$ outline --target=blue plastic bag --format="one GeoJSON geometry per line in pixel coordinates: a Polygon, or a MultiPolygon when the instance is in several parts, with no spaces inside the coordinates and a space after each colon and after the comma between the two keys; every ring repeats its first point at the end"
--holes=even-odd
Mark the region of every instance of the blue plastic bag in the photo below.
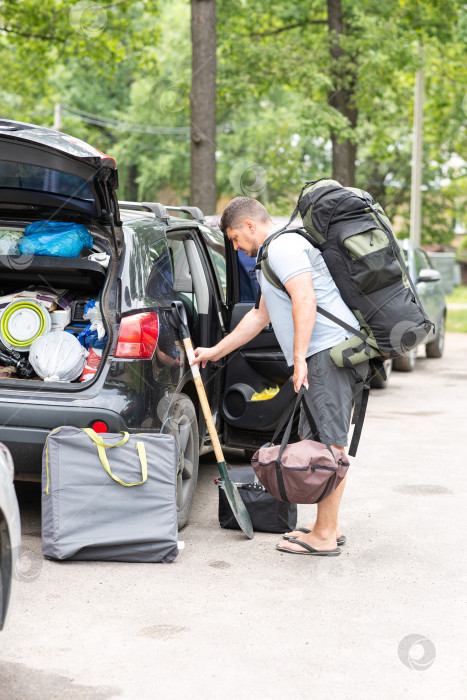
{"type": "Polygon", "coordinates": [[[92,249],[93,241],[91,234],[83,224],[49,221],[44,220],[30,224],[25,229],[24,236],[19,240],[18,245],[21,254],[44,256],[70,257],[77,258],[84,248],[92,249]]]}
{"type": "Polygon", "coordinates": [[[96,329],[91,330],[92,324],[89,324],[79,333],[78,338],[79,342],[87,349],[91,347],[100,349],[105,348],[107,341],[107,337],[105,334],[100,340],[98,337],[98,333],[96,329]]]}

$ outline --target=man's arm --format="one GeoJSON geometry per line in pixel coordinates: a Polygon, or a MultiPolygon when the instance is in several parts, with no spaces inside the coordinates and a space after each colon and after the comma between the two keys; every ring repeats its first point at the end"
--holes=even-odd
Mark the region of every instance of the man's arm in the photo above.
{"type": "Polygon", "coordinates": [[[202,363],[202,367],[205,367],[208,361],[216,361],[247,343],[260,333],[263,328],[270,322],[269,314],[263,297],[261,297],[260,303],[258,309],[252,308],[244,317],[232,332],[226,336],[216,345],[210,348],[206,348],[200,347],[195,349],[195,363],[198,364],[202,363]]]}
{"type": "Polygon", "coordinates": [[[293,377],[294,387],[297,394],[303,383],[308,389],[308,369],[306,361],[306,355],[309,345],[316,318],[316,299],[311,272],[303,272],[290,279],[284,284],[292,302],[292,310],[294,325],[294,373],[293,377]]]}

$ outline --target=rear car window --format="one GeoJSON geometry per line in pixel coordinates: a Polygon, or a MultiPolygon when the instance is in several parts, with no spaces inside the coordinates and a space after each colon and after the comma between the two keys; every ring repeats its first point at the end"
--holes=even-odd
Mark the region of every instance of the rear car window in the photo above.
{"type": "Polygon", "coordinates": [[[3,161],[0,165],[0,189],[14,189],[36,191],[85,200],[93,200],[94,196],[90,187],[86,180],[75,175],[52,169],[39,166],[3,161]]]}

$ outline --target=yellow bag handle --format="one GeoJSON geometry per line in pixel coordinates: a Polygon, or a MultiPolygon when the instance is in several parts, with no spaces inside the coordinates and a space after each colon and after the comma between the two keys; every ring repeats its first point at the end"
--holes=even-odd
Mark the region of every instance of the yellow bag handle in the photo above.
{"type": "Polygon", "coordinates": [[[96,446],[100,460],[104,468],[111,478],[123,486],[129,487],[143,484],[147,479],[147,458],[144,442],[136,442],[135,445],[140,460],[142,477],[142,481],[128,484],[123,481],[112,473],[106,452],[106,448],[111,448],[123,445],[129,440],[129,432],[120,431],[124,436],[121,441],[113,444],[106,444],[100,435],[90,428],[87,428],[82,430],[89,436],[96,446]]]}

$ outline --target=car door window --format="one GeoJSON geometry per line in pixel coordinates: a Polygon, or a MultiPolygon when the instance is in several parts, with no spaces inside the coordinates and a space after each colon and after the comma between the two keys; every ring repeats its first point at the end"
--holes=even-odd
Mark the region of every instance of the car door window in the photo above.
{"type": "Polygon", "coordinates": [[[151,257],[153,261],[153,265],[148,282],[148,294],[155,299],[169,299],[173,298],[173,292],[174,278],[173,271],[172,254],[166,239],[162,238],[155,242],[150,247],[151,257]]]}
{"type": "Polygon", "coordinates": [[[221,300],[225,303],[227,292],[227,278],[226,265],[225,242],[222,234],[214,229],[202,228],[203,237],[207,245],[208,249],[215,271],[218,285],[221,296],[221,300]]]}
{"type": "Polygon", "coordinates": [[[428,256],[424,250],[418,249],[417,252],[418,258],[419,256],[420,264],[422,269],[431,269],[432,265],[430,260],[428,256]]]}
{"type": "Polygon", "coordinates": [[[258,284],[255,272],[256,259],[250,257],[242,251],[237,251],[237,261],[240,296],[240,302],[255,302],[258,290],[258,284]]]}
{"type": "Polygon", "coordinates": [[[414,253],[415,278],[416,278],[415,282],[418,279],[420,271],[421,270],[423,266],[421,260],[419,256],[419,252],[418,250],[414,250],[413,255],[414,253]]]}
{"type": "Polygon", "coordinates": [[[198,307],[196,295],[193,286],[193,281],[191,273],[184,240],[169,238],[168,243],[170,252],[173,271],[173,288],[177,295],[184,303],[193,319],[197,318],[198,311],[198,307]]]}
{"type": "Polygon", "coordinates": [[[192,278],[184,240],[173,238],[168,239],[163,238],[154,243],[151,247],[151,252],[154,259],[154,266],[151,274],[149,287],[151,295],[156,298],[160,296],[179,299],[184,302],[193,318],[197,317],[198,309],[196,295],[194,291],[192,278]]]}

